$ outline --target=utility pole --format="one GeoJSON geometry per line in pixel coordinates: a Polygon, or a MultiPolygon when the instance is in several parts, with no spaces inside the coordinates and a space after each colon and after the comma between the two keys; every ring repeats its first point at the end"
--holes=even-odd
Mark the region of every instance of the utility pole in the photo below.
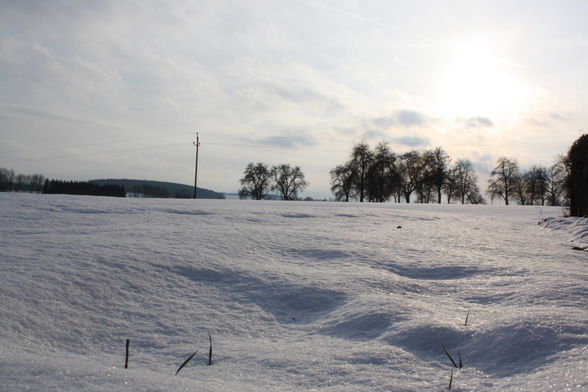
{"type": "Polygon", "coordinates": [[[193,198],[196,199],[197,197],[197,184],[198,164],[198,153],[200,144],[199,139],[199,135],[197,131],[196,136],[196,141],[194,142],[193,143],[196,148],[195,170],[194,190],[193,198]]]}

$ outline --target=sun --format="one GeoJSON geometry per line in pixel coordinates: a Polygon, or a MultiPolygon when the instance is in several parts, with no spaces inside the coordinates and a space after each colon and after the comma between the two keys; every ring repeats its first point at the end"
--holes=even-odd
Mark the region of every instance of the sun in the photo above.
{"type": "Polygon", "coordinates": [[[500,54],[489,47],[479,42],[469,42],[457,46],[453,57],[449,62],[439,86],[439,111],[442,116],[448,118],[482,116],[497,120],[519,113],[527,104],[530,92],[528,86],[517,76],[516,71],[519,66],[504,59],[500,54]]]}

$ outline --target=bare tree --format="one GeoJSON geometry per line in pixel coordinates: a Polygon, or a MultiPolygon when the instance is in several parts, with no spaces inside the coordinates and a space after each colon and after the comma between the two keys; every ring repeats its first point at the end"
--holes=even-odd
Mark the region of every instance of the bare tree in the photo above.
{"type": "Polygon", "coordinates": [[[13,189],[14,183],[15,174],[14,170],[10,169],[0,168],[0,191],[10,191],[13,189]]]}
{"type": "Polygon", "coordinates": [[[477,184],[478,183],[474,183],[470,189],[467,195],[467,199],[468,203],[473,204],[485,204],[485,201],[481,193],[477,184]]]}
{"type": "Polygon", "coordinates": [[[305,180],[304,175],[299,166],[292,166],[289,164],[278,164],[280,165],[272,166],[271,173],[273,180],[272,190],[277,190],[284,200],[296,200],[299,192],[303,191],[307,187],[307,183],[305,180]]]}
{"type": "Polygon", "coordinates": [[[401,181],[401,186],[406,203],[410,203],[410,196],[420,185],[424,168],[423,161],[420,154],[416,151],[411,151],[404,154],[399,157],[398,169],[401,181]]]}
{"type": "Polygon", "coordinates": [[[44,175],[38,174],[34,174],[30,176],[30,187],[31,187],[30,191],[32,192],[41,193],[45,179],[44,175]]]}
{"type": "Polygon", "coordinates": [[[351,159],[350,163],[357,174],[354,178],[354,188],[359,197],[359,201],[363,202],[366,194],[367,178],[369,169],[373,160],[373,153],[370,149],[368,144],[362,141],[362,142],[354,146],[352,150],[351,159]]]}
{"type": "Polygon", "coordinates": [[[540,201],[542,206],[544,206],[547,199],[547,193],[549,177],[547,170],[547,168],[543,167],[539,167],[539,170],[536,185],[536,189],[535,191],[537,195],[537,200],[540,201]]]}
{"type": "Polygon", "coordinates": [[[566,177],[566,166],[564,162],[565,157],[561,155],[556,159],[556,162],[547,170],[546,196],[548,203],[554,206],[561,205],[562,201],[561,199],[564,193],[566,177]]]}
{"type": "Polygon", "coordinates": [[[457,198],[457,185],[459,172],[454,165],[448,170],[446,179],[443,186],[443,191],[447,198],[447,203],[450,204],[453,197],[456,196],[457,198]]]}
{"type": "Polygon", "coordinates": [[[527,204],[528,196],[528,177],[526,172],[522,174],[518,174],[513,177],[513,192],[518,198],[520,204],[523,205],[527,204]]]}
{"type": "Polygon", "coordinates": [[[526,177],[527,194],[530,204],[535,204],[535,202],[539,202],[542,206],[545,204],[547,189],[547,184],[548,178],[547,169],[544,167],[535,165],[523,175],[526,177]]]}
{"type": "Polygon", "coordinates": [[[250,162],[244,171],[244,177],[240,181],[242,187],[238,194],[243,198],[249,196],[254,199],[260,200],[266,197],[270,188],[271,174],[267,165],[260,162],[256,163],[250,162]]]}
{"type": "Polygon", "coordinates": [[[17,192],[22,192],[28,190],[30,179],[30,177],[26,175],[23,174],[19,174],[15,176],[14,189],[17,192]]]}
{"type": "Polygon", "coordinates": [[[519,174],[519,169],[517,161],[515,159],[511,159],[504,157],[502,157],[497,160],[497,165],[491,173],[491,177],[489,180],[488,191],[491,197],[499,196],[503,198],[506,205],[508,205],[510,196],[514,193],[516,179],[519,174]]]}
{"type": "Polygon", "coordinates": [[[0,191],[32,192],[41,192],[45,178],[39,174],[28,175],[22,174],[17,174],[11,169],[0,168],[0,191]]]}
{"type": "Polygon", "coordinates": [[[353,190],[354,178],[356,174],[352,166],[348,163],[343,165],[339,165],[330,171],[331,181],[331,190],[335,196],[336,200],[340,201],[344,199],[347,203],[352,196],[353,198],[353,190]]]}
{"type": "Polygon", "coordinates": [[[434,186],[437,192],[437,201],[440,205],[441,201],[443,188],[448,176],[448,165],[451,159],[441,147],[438,147],[433,150],[425,152],[424,157],[427,167],[429,183],[434,186]]]}
{"type": "Polygon", "coordinates": [[[399,183],[399,175],[395,164],[396,160],[396,156],[390,149],[386,142],[380,142],[376,147],[374,152],[371,166],[368,170],[367,185],[367,193],[369,201],[382,202],[388,200],[399,183]]]}
{"type": "MultiPolygon", "coordinates": [[[[471,162],[466,159],[461,159],[456,162],[452,172],[453,181],[455,182],[455,189],[454,193],[456,197],[460,198],[462,204],[466,204],[466,201],[471,202],[478,199],[474,194],[479,193],[477,185],[477,178],[471,162]]],[[[478,202],[474,203],[478,205],[478,202]]]]}

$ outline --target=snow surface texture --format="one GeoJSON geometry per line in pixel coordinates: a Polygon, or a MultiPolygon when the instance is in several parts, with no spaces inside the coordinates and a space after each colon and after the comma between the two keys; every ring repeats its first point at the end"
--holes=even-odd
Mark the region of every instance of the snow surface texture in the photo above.
{"type": "Polygon", "coordinates": [[[558,230],[564,230],[571,234],[575,237],[578,242],[588,245],[588,218],[573,217],[561,218],[552,217],[548,217],[543,220],[543,225],[551,229],[558,230]]]}
{"type": "Polygon", "coordinates": [[[2,193],[0,197],[0,391],[447,391],[452,364],[442,350],[442,344],[457,362],[459,351],[464,367],[454,371],[452,391],[587,391],[588,358],[588,252],[573,250],[571,239],[585,234],[586,221],[576,221],[577,231],[551,230],[536,224],[547,217],[561,218],[562,210],[550,207],[423,205],[208,200],[128,199],[2,193]],[[125,339],[131,339],[129,369],[124,369],[125,339]],[[174,377],[179,365],[198,348],[198,355],[174,377]],[[213,339],[213,366],[208,366],[208,331],[213,339]]]}

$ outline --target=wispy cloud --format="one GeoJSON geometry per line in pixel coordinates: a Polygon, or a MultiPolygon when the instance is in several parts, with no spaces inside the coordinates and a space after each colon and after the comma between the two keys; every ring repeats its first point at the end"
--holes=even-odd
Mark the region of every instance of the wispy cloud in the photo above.
{"type": "Polygon", "coordinates": [[[357,132],[357,129],[353,127],[339,127],[337,125],[334,129],[334,130],[337,134],[344,135],[348,136],[353,135],[357,132]]]}
{"type": "Polygon", "coordinates": [[[291,149],[295,148],[302,147],[312,146],[316,144],[314,138],[307,136],[270,136],[265,138],[255,139],[248,139],[247,141],[249,142],[272,146],[275,147],[291,149]]]}
{"type": "Polygon", "coordinates": [[[368,130],[363,134],[363,138],[366,139],[370,140],[373,139],[383,139],[387,136],[386,133],[383,132],[378,130],[368,130]]]}
{"type": "Polygon", "coordinates": [[[473,156],[471,160],[474,168],[478,172],[487,175],[494,169],[494,161],[492,155],[489,153],[481,154],[478,152],[473,152],[473,156]]]}
{"type": "Polygon", "coordinates": [[[359,20],[364,21],[382,28],[390,28],[390,25],[384,23],[373,18],[368,17],[360,14],[356,12],[349,11],[339,7],[334,7],[317,1],[307,0],[306,3],[315,7],[323,9],[330,12],[335,12],[342,15],[359,20]]]}
{"type": "Polygon", "coordinates": [[[130,128],[115,124],[86,118],[78,117],[67,114],[20,105],[11,105],[0,103],[0,112],[5,112],[3,113],[27,117],[49,120],[63,121],[73,123],[89,124],[95,126],[113,128],[117,128],[123,130],[130,130],[130,128]]]}
{"type": "Polygon", "coordinates": [[[428,138],[419,136],[403,136],[399,137],[390,138],[393,142],[398,144],[403,145],[410,147],[425,147],[431,144],[430,140],[428,138]]]}
{"type": "Polygon", "coordinates": [[[259,100],[266,101],[268,105],[274,106],[280,102],[287,102],[295,104],[302,104],[321,105],[328,109],[342,109],[343,106],[336,98],[330,97],[308,86],[300,85],[281,85],[277,83],[261,82],[254,82],[243,87],[243,90],[247,90],[250,96],[256,95],[259,100]]]}
{"type": "Polygon", "coordinates": [[[416,111],[410,110],[401,110],[397,112],[397,114],[399,123],[405,126],[413,126],[424,125],[427,121],[425,116],[420,113],[416,111]]]}
{"type": "Polygon", "coordinates": [[[552,112],[544,115],[532,117],[527,119],[527,122],[534,126],[541,127],[549,127],[566,120],[569,119],[569,115],[562,113],[552,112]]]}
{"type": "Polygon", "coordinates": [[[427,116],[417,111],[413,110],[398,110],[387,116],[383,116],[377,117],[372,120],[372,123],[376,126],[386,129],[391,128],[395,126],[410,127],[417,126],[423,126],[427,124],[429,120],[427,116]]]}
{"type": "Polygon", "coordinates": [[[456,121],[467,128],[487,128],[492,127],[495,125],[494,124],[490,118],[479,116],[475,116],[477,117],[464,118],[460,118],[456,121]]]}

